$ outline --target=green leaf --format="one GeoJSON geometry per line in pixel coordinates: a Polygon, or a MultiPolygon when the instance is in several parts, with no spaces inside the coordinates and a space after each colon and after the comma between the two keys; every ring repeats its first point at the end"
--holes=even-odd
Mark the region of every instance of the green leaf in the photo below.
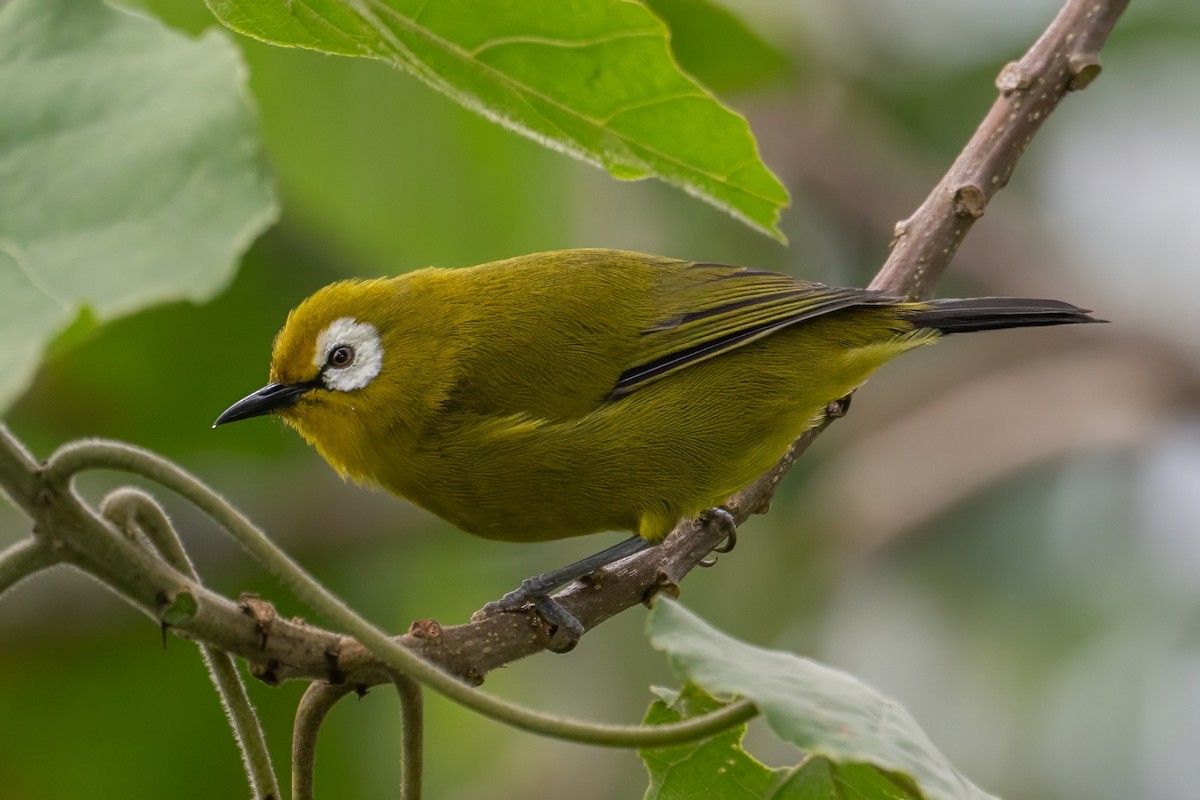
{"type": "MultiPolygon", "coordinates": [[[[670,800],[705,796],[733,800],[755,800],[764,796],[779,779],[780,771],[770,769],[745,752],[741,743],[746,730],[746,725],[740,725],[705,740],[676,746],[638,751],[650,777],[650,784],[645,796],[646,800],[670,800]]],[[[675,697],[657,700],[650,707],[643,721],[650,726],[671,723],[719,708],[722,704],[693,684],[687,684],[675,697]]]]}
{"type": "Polygon", "coordinates": [[[270,43],[379,60],[409,72],[460,103],[520,133],[606,169],[621,180],[655,176],[676,185],[782,240],[777,224],[779,212],[788,202],[786,190],[763,164],[746,120],[720,103],[674,63],[665,25],[640,3],[623,0],[514,0],[504,3],[475,0],[206,0],[213,13],[232,29],[270,43]]]}
{"type": "Polygon", "coordinates": [[[0,374],[0,411],[26,387],[48,342],[88,309],[100,321],[171,299],[207,300],[227,283],[243,250],[278,213],[257,140],[255,119],[245,91],[245,72],[235,48],[216,32],[193,41],[156,23],[90,0],[15,0],[0,8],[0,339],[8,344],[6,369],[0,374]]]}
{"type": "MultiPolygon", "coordinates": [[[[793,654],[754,647],[719,632],[675,602],[660,597],[649,615],[648,628],[653,646],[666,652],[673,669],[683,678],[694,682],[710,692],[743,696],[754,702],[779,737],[835,765],[867,764],[883,773],[876,797],[903,798],[909,787],[915,796],[941,800],[986,800],[990,797],[955,770],[906,711],[895,702],[846,673],[793,654]]],[[[822,797],[820,793],[799,796],[822,797]]]]}

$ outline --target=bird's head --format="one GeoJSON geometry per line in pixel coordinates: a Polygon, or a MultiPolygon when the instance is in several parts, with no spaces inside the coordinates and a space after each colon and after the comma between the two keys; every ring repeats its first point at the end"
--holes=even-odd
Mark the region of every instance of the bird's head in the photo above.
{"type": "Polygon", "coordinates": [[[405,337],[405,285],[398,279],[337,282],[318,291],[290,313],[273,346],[269,384],[231,405],[214,421],[213,426],[269,414],[277,414],[319,448],[340,472],[359,473],[351,456],[392,421],[404,404],[391,397],[386,384],[405,384],[403,361],[398,350],[405,337]]]}

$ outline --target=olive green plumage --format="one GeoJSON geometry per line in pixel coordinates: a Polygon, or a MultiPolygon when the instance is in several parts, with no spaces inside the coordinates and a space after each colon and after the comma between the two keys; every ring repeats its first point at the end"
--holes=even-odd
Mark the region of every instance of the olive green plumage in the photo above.
{"type": "Polygon", "coordinates": [[[538,254],[457,270],[424,269],[390,279],[339,282],[320,290],[292,312],[274,344],[270,387],[232,407],[218,422],[274,411],[300,432],[339,472],[364,483],[376,484],[419,504],[469,532],[495,539],[533,542],[621,528],[658,540],[680,519],[717,504],[772,466],[793,439],[818,419],[826,405],[852,391],[883,363],[948,331],[1091,321],[1085,312],[1063,303],[1004,299],[912,303],[864,290],[832,288],[762,271],[603,250],[580,250],[538,254]],[[329,388],[346,357],[367,359],[370,341],[335,354],[337,332],[350,322],[364,324],[383,354],[376,372],[346,373],[344,383],[365,382],[359,389],[329,388]]]}

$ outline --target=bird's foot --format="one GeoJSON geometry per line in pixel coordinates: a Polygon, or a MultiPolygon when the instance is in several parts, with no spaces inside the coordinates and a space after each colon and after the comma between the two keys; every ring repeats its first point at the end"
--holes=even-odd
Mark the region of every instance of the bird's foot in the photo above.
{"type": "Polygon", "coordinates": [[[482,610],[483,614],[514,612],[532,608],[546,625],[549,630],[550,643],[548,647],[552,652],[564,653],[574,649],[584,632],[584,628],[577,618],[568,611],[557,601],[548,595],[548,591],[557,587],[553,586],[548,587],[537,577],[526,580],[515,590],[485,605],[482,610]]]}
{"type": "Polygon", "coordinates": [[[574,648],[584,632],[584,628],[577,618],[549,595],[551,591],[592,573],[597,569],[645,549],[655,544],[635,536],[603,551],[562,568],[527,579],[515,590],[483,607],[483,614],[520,611],[531,605],[550,629],[551,642],[548,648],[555,652],[567,652],[574,648]]]}
{"type": "MultiPolygon", "coordinates": [[[[714,526],[724,535],[722,542],[713,548],[712,553],[727,553],[733,550],[737,542],[737,522],[731,513],[723,507],[713,507],[702,512],[700,516],[701,524],[707,528],[714,526]]],[[[699,566],[710,567],[716,563],[716,556],[699,561],[699,566]]]]}

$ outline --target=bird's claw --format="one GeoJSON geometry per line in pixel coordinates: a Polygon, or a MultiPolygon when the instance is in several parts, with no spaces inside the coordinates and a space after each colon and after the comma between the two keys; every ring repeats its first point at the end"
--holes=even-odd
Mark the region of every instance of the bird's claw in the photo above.
{"type": "Polygon", "coordinates": [[[573,650],[585,632],[583,627],[576,617],[566,610],[559,602],[548,596],[542,596],[533,600],[533,607],[550,628],[551,641],[548,649],[556,653],[565,653],[573,650]]]}
{"type": "Polygon", "coordinates": [[[635,535],[605,550],[561,568],[527,579],[514,591],[482,608],[482,614],[519,611],[531,605],[550,629],[551,641],[549,649],[556,652],[567,652],[577,644],[584,631],[580,622],[559,603],[548,595],[558,587],[565,586],[617,561],[645,550],[654,543],[635,535]]]}
{"type": "Polygon", "coordinates": [[[520,587],[497,600],[488,603],[483,608],[484,614],[518,612],[531,607],[547,626],[551,640],[548,649],[557,653],[565,653],[575,648],[585,631],[581,623],[557,601],[543,592],[537,592],[530,581],[525,581],[520,587]]]}
{"type": "Polygon", "coordinates": [[[525,580],[514,590],[509,592],[497,600],[487,603],[482,610],[486,613],[520,611],[528,605],[535,602],[540,597],[546,597],[551,589],[557,588],[557,584],[548,584],[540,575],[525,580]]]}
{"type": "MultiPolygon", "coordinates": [[[[727,553],[733,550],[737,542],[737,522],[731,513],[723,507],[715,507],[705,510],[700,516],[701,524],[706,527],[716,526],[718,530],[724,534],[722,542],[713,548],[711,552],[716,553],[727,553]]],[[[704,559],[699,562],[699,566],[711,568],[718,560],[714,557],[704,559]]]]}
{"type": "Polygon", "coordinates": [[[826,405],[824,412],[827,419],[839,419],[847,415],[851,404],[853,393],[850,393],[826,405]]]}

